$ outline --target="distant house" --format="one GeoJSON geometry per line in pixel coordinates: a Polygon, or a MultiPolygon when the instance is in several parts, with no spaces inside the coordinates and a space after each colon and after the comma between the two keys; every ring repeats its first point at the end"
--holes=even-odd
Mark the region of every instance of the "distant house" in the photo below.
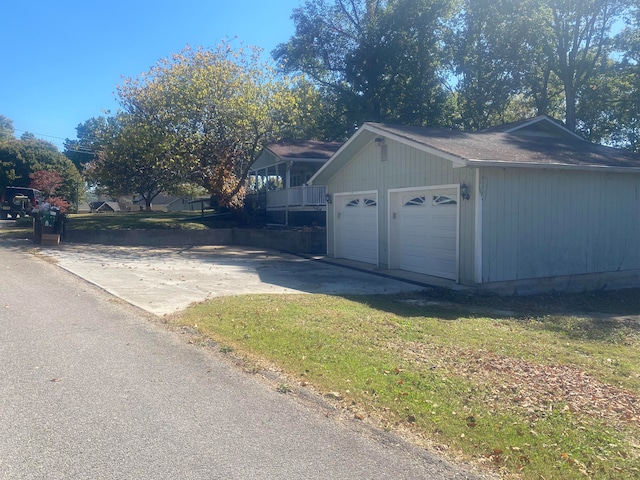
{"type": "MultiPolygon", "coordinates": [[[[186,211],[191,209],[190,201],[190,197],[186,196],[170,196],[172,195],[158,194],[153,200],[151,210],[161,212],[173,212],[186,211]]],[[[135,211],[144,210],[146,209],[146,201],[141,195],[135,195],[132,202],[131,210],[135,211]]]]}
{"type": "Polygon", "coordinates": [[[109,201],[96,201],[90,203],[90,208],[92,213],[105,213],[120,212],[120,207],[117,202],[109,201]]]}
{"type": "Polygon", "coordinates": [[[343,144],[336,142],[326,142],[306,140],[279,142],[267,146],[252,166],[250,174],[250,194],[258,196],[266,211],[267,218],[270,223],[293,226],[308,225],[324,225],[326,217],[325,213],[326,207],[325,197],[326,191],[324,185],[314,186],[307,185],[308,180],[316,173],[339,148],[343,144]]]}
{"type": "Polygon", "coordinates": [[[92,210],[91,204],[87,202],[80,202],[79,201],[77,211],[78,209],[78,213],[90,213],[92,210]]]}
{"type": "Polygon", "coordinates": [[[401,270],[471,286],[514,292],[599,288],[640,284],[640,154],[589,143],[549,117],[542,116],[483,132],[471,133],[459,131],[369,123],[363,125],[309,181],[313,186],[326,185],[330,203],[327,209],[327,255],[375,265],[383,269],[401,270]]]}

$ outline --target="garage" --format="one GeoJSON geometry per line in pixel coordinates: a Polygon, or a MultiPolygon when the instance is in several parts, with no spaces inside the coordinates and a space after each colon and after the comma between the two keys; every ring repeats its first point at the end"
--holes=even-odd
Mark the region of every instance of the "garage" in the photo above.
{"type": "Polygon", "coordinates": [[[458,236],[458,195],[457,188],[428,188],[396,191],[389,192],[392,200],[391,225],[391,265],[396,268],[417,273],[454,280],[457,280],[458,236]]]}
{"type": "Polygon", "coordinates": [[[336,194],[334,199],[335,207],[335,257],[342,258],[378,265],[378,213],[377,192],[372,192],[364,192],[344,194],[336,194]]]}

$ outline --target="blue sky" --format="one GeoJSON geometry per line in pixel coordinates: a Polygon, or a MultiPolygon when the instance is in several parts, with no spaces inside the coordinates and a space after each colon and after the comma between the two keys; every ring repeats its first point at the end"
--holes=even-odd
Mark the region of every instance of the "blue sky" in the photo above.
{"type": "Polygon", "coordinates": [[[177,1],[155,0],[113,0],[100,2],[72,0],[3,0],[0,19],[0,114],[13,120],[17,138],[28,131],[57,145],[61,151],[64,138],[75,139],[75,127],[86,120],[103,114],[102,109],[114,111],[117,107],[114,94],[116,85],[122,83],[122,77],[134,77],[147,70],[159,60],[183,49],[186,45],[214,47],[224,38],[263,48],[267,54],[278,44],[287,41],[294,32],[291,13],[304,0],[230,0],[185,0],[177,1]]]}

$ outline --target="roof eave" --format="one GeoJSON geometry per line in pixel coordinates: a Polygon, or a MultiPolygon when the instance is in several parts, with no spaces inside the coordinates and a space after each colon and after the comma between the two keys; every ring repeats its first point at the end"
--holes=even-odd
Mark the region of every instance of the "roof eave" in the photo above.
{"type": "Polygon", "coordinates": [[[593,171],[600,172],[605,171],[613,173],[640,173],[640,167],[628,167],[601,165],[583,165],[556,163],[543,163],[519,162],[492,160],[468,159],[466,166],[472,168],[487,167],[510,168],[544,169],[563,170],[572,170],[593,171]]]}

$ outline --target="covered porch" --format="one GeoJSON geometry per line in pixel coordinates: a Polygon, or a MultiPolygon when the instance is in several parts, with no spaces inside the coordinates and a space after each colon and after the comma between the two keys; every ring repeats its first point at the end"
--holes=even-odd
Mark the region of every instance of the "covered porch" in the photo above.
{"type": "Polygon", "coordinates": [[[326,189],[324,185],[311,186],[306,183],[339,147],[339,142],[297,141],[273,144],[268,146],[256,161],[249,176],[249,195],[257,195],[258,203],[266,212],[268,222],[287,226],[326,225],[326,189]]]}

